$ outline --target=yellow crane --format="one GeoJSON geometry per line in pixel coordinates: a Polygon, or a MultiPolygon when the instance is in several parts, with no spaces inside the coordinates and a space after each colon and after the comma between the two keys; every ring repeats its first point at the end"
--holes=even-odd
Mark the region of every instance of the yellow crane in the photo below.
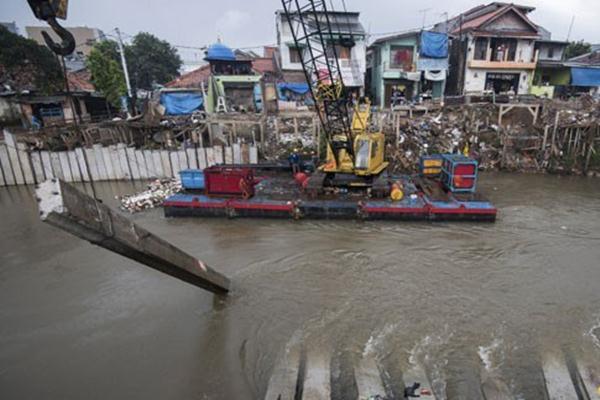
{"type": "Polygon", "coordinates": [[[314,188],[322,186],[371,187],[389,164],[384,160],[385,140],[383,133],[371,129],[371,107],[368,99],[354,100],[344,86],[340,64],[336,48],[338,44],[351,48],[355,44],[352,32],[342,32],[339,21],[333,20],[324,0],[281,0],[296,48],[302,49],[302,67],[317,108],[327,145],[326,159],[324,164],[317,168],[319,172],[311,177],[310,185],[314,188]]]}

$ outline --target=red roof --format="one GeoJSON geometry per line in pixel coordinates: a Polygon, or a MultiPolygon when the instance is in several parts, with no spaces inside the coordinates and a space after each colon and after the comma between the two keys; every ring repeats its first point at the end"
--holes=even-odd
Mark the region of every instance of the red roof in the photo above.
{"type": "Polygon", "coordinates": [[[525,22],[529,25],[537,32],[537,26],[531,22],[527,16],[521,12],[518,8],[511,4],[507,4],[496,10],[482,15],[471,20],[467,21],[453,31],[452,34],[458,34],[461,30],[464,31],[484,29],[485,25],[493,21],[497,18],[511,11],[515,13],[525,22]]]}
{"type": "Polygon", "coordinates": [[[202,85],[202,83],[207,83],[211,73],[210,67],[211,66],[207,64],[199,68],[188,73],[184,74],[170,82],[166,83],[164,87],[171,88],[200,88],[202,85]]]}
{"type": "Polygon", "coordinates": [[[77,92],[88,92],[92,93],[97,91],[91,80],[91,73],[87,69],[75,72],[68,72],[67,75],[69,86],[70,91],[77,92]]]}

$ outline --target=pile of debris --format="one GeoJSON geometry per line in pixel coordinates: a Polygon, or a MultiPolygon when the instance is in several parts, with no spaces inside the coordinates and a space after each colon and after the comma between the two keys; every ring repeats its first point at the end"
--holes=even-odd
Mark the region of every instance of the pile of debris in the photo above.
{"type": "Polygon", "coordinates": [[[277,116],[269,116],[266,121],[266,130],[268,133],[263,151],[264,158],[268,161],[275,161],[286,160],[290,154],[296,152],[302,157],[310,157],[316,155],[317,147],[313,133],[312,119],[302,118],[298,118],[298,133],[294,133],[294,127],[292,119],[288,118],[281,118],[277,116]]]}
{"type": "Polygon", "coordinates": [[[131,195],[126,195],[118,198],[121,204],[121,209],[130,213],[134,213],[159,206],[161,206],[166,198],[181,191],[182,189],[181,181],[174,179],[165,179],[161,180],[157,179],[148,184],[147,189],[145,191],[131,195]]]}
{"type": "MultiPolygon", "coordinates": [[[[420,116],[384,124],[383,129],[386,134],[387,142],[387,157],[394,172],[415,172],[418,167],[420,157],[424,155],[444,153],[467,152],[479,161],[481,168],[487,170],[497,168],[501,158],[502,146],[502,130],[493,121],[497,121],[497,112],[494,106],[489,104],[471,105],[445,108],[439,113],[420,116]]],[[[511,132],[515,133],[522,131],[522,126],[516,125],[510,127],[511,132]]]]}

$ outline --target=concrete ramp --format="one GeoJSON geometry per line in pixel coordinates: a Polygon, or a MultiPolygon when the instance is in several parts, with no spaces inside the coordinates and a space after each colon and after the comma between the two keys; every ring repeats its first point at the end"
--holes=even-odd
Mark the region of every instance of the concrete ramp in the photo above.
{"type": "Polygon", "coordinates": [[[302,400],[329,400],[331,396],[331,350],[312,346],[306,350],[306,360],[305,373],[302,392],[302,400]]]}
{"type": "Polygon", "coordinates": [[[270,379],[266,395],[264,400],[295,400],[298,384],[298,379],[300,375],[302,346],[300,339],[295,336],[287,345],[277,362],[270,379]]]}
{"type": "Polygon", "coordinates": [[[516,397],[512,394],[507,384],[498,376],[490,373],[483,376],[481,389],[486,400],[512,400],[516,397]]]}
{"type": "Polygon", "coordinates": [[[436,398],[433,391],[432,386],[423,367],[417,364],[413,364],[407,371],[403,373],[403,379],[405,387],[405,395],[408,394],[416,396],[421,399],[426,400],[432,400],[436,398]],[[409,389],[413,387],[416,388],[413,392],[409,389]],[[418,388],[415,387],[418,385],[418,388]]]}
{"type": "Polygon", "coordinates": [[[366,354],[360,359],[354,369],[355,379],[358,391],[358,400],[365,400],[379,396],[383,399],[386,394],[379,368],[374,356],[370,354],[366,354]]]}
{"type": "Polygon", "coordinates": [[[578,400],[579,398],[570,374],[564,355],[560,352],[553,354],[545,354],[542,358],[542,368],[547,394],[549,400],[578,400]]]}

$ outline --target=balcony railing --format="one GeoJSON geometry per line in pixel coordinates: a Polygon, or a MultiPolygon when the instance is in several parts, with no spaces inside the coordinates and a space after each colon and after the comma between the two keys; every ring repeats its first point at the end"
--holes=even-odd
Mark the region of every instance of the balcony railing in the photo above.
{"type": "Polygon", "coordinates": [[[508,51],[504,55],[503,60],[500,61],[496,60],[492,60],[492,53],[491,48],[488,48],[485,60],[479,60],[473,59],[468,61],[468,68],[491,69],[535,69],[539,55],[539,50],[536,50],[532,59],[530,60],[508,60],[508,51]]]}

